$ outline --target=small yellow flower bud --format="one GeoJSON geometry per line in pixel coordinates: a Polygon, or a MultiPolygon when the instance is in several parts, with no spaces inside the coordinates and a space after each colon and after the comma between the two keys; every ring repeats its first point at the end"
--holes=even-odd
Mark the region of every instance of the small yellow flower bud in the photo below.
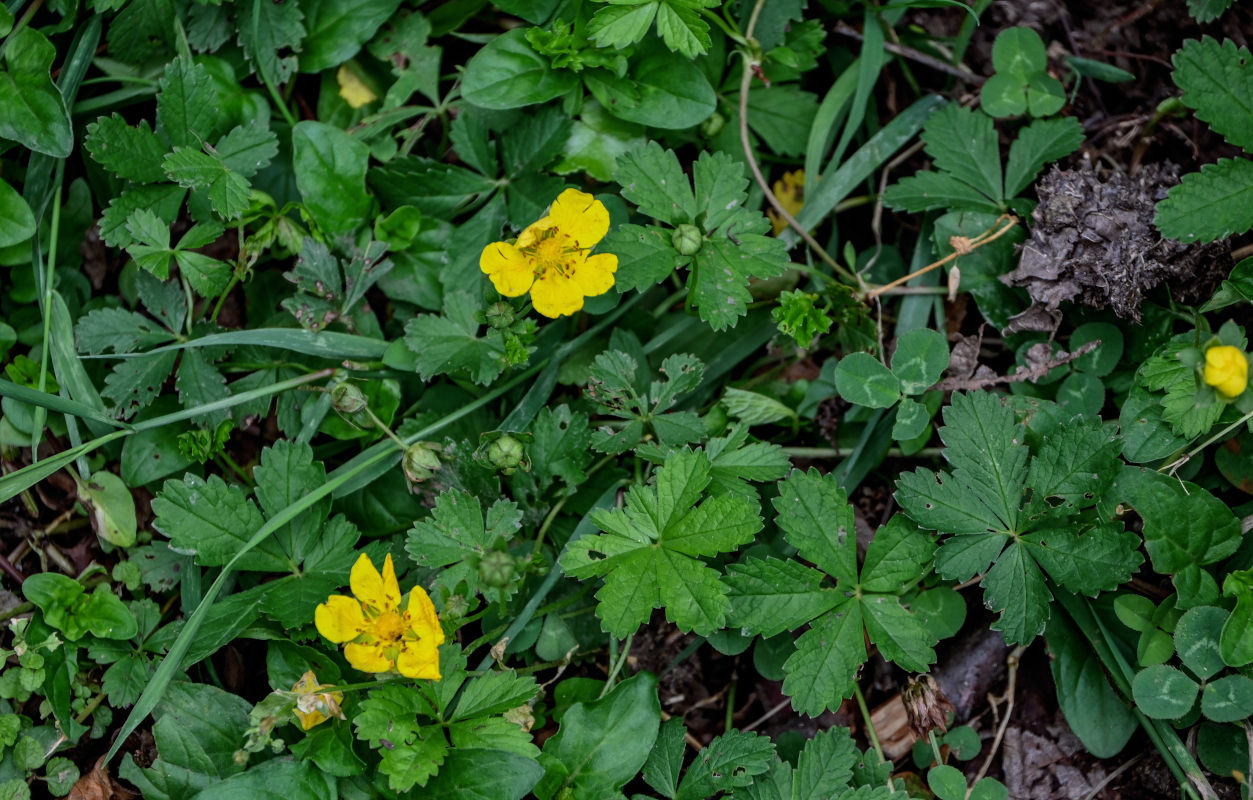
{"type": "Polygon", "coordinates": [[[376,92],[368,85],[362,79],[348,64],[342,64],[335,75],[340,88],[338,93],[352,108],[356,109],[378,99],[376,92]]]}
{"type": "Polygon", "coordinates": [[[1204,380],[1206,384],[1214,387],[1219,394],[1226,398],[1235,398],[1244,392],[1248,384],[1248,358],[1242,351],[1235,347],[1227,345],[1220,345],[1209,348],[1205,354],[1204,380]]]}

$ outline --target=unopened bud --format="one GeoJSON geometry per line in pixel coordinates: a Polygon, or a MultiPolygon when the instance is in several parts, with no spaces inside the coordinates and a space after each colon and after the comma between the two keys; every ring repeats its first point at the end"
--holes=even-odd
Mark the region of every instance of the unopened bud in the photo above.
{"type": "Polygon", "coordinates": [[[687,256],[693,255],[701,250],[703,243],[703,236],[698,228],[691,224],[681,224],[674,230],[671,240],[672,246],[681,254],[687,256]]]}
{"type": "Polygon", "coordinates": [[[711,138],[720,133],[727,121],[726,117],[716,111],[702,122],[701,126],[701,132],[704,137],[711,138]]]}
{"type": "Polygon", "coordinates": [[[419,442],[408,447],[402,460],[403,470],[408,480],[414,483],[419,483],[431,478],[441,465],[441,461],[438,454],[437,448],[429,443],[419,442]]]}
{"type": "Polygon", "coordinates": [[[510,435],[505,434],[489,443],[486,450],[486,456],[489,462],[495,467],[510,472],[523,464],[525,460],[525,449],[522,442],[510,435]]]}
{"type": "Polygon", "coordinates": [[[331,395],[332,407],[341,414],[350,416],[358,413],[365,409],[368,403],[366,396],[355,384],[345,381],[337,384],[331,389],[331,395]]]}
{"type": "Polygon", "coordinates": [[[514,558],[506,553],[494,550],[487,553],[481,558],[478,570],[480,579],[485,585],[495,588],[503,588],[511,582],[516,573],[516,563],[514,558]]]}
{"type": "Polygon", "coordinates": [[[488,306],[485,313],[485,318],[488,325],[495,330],[502,330],[511,326],[514,322],[516,317],[512,308],[508,303],[502,302],[497,302],[488,306]]]}

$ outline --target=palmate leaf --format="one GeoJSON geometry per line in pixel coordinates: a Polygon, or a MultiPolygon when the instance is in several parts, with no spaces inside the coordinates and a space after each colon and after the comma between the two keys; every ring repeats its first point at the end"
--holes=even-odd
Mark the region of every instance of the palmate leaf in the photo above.
{"type": "Polygon", "coordinates": [[[699,558],[730,551],[750,541],[761,526],[758,504],[753,499],[730,495],[711,496],[696,506],[710,480],[711,464],[705,453],[684,448],[674,453],[657,472],[656,483],[652,487],[637,486],[628,491],[625,508],[593,512],[592,521],[606,533],[575,540],[561,557],[561,564],[569,575],[581,579],[605,575],[605,584],[597,595],[599,602],[597,613],[606,631],[620,638],[634,632],[657,605],[664,605],[667,617],[681,628],[703,634],[723,627],[730,604],[717,572],[704,564],[699,558]]]}
{"type": "Polygon", "coordinates": [[[1119,441],[1098,421],[1071,420],[1043,438],[1028,471],[1025,431],[1011,410],[995,395],[979,393],[954,396],[940,433],[947,446],[945,456],[954,467],[953,474],[922,469],[900,476],[896,498],[903,508],[919,525],[951,535],[935,553],[936,570],[947,579],[965,581],[983,572],[986,604],[1001,615],[993,627],[1004,632],[1007,643],[1027,644],[1042,632],[1049,618],[1050,580],[1071,591],[1092,594],[1126,582],[1142,560],[1137,551],[1139,537],[1115,523],[1092,524],[1091,515],[1079,516],[1109,490],[1118,464],[1119,441]]]}
{"type": "Polygon", "coordinates": [[[867,636],[884,657],[910,670],[923,670],[935,660],[935,637],[921,620],[901,604],[900,594],[914,587],[926,572],[935,548],[930,538],[900,514],[879,530],[870,543],[860,576],[857,567],[857,542],[853,527],[853,510],[834,476],[796,470],[779,485],[777,524],[801,554],[837,579],[834,589],[825,584],[823,573],[794,562],[751,558],[729,567],[726,582],[731,591],[731,624],[768,637],[810,623],[811,628],[796,641],[796,651],[784,662],[784,692],[790,695],[795,709],[811,715],[833,708],[852,693],[857,673],[867,656],[865,641],[867,636]]]}
{"type": "Polygon", "coordinates": [[[922,137],[927,152],[933,159],[936,167],[948,173],[982,193],[993,202],[998,203],[1004,199],[1000,156],[992,118],[985,113],[963,108],[954,102],[934,113],[926,124],[922,137]]]}

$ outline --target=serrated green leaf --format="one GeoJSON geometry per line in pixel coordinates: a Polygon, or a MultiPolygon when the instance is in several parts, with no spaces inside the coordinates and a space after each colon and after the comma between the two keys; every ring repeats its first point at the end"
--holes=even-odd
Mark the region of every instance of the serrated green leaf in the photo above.
{"type": "Polygon", "coordinates": [[[925,468],[918,468],[914,472],[901,474],[897,480],[897,500],[916,522],[933,530],[960,535],[971,535],[1003,530],[1005,525],[995,512],[952,476],[944,472],[937,473],[925,468]]]}
{"type": "Polygon", "coordinates": [[[143,315],[117,308],[95,309],[79,319],[75,326],[75,342],[80,352],[95,355],[110,351],[117,353],[128,353],[157,346],[173,340],[174,335],[143,315]]]}
{"type": "Polygon", "coordinates": [[[864,624],[870,641],[876,645],[883,657],[909,671],[923,672],[937,659],[933,647],[935,640],[924,623],[903,607],[897,597],[879,594],[865,597],[860,602],[864,624]]]}
{"type": "Polygon", "coordinates": [[[260,74],[275,85],[285,84],[290,80],[298,65],[298,56],[306,31],[303,23],[304,15],[299,4],[291,2],[277,3],[260,0],[243,0],[237,5],[238,21],[238,40],[246,58],[260,74]]]}
{"type": "Polygon", "coordinates": [[[211,76],[205,66],[182,59],[176,59],[167,65],[157,94],[157,133],[169,139],[173,145],[197,147],[211,134],[217,121],[218,95],[211,76]]]}
{"type": "Polygon", "coordinates": [[[610,232],[601,245],[603,251],[615,254],[618,258],[618,267],[615,277],[615,288],[622,293],[633,290],[645,290],[667,278],[679,267],[687,263],[689,258],[680,255],[671,245],[671,233],[657,227],[626,224],[617,227],[610,232]]]}
{"type": "Polygon", "coordinates": [[[179,186],[170,184],[132,185],[110,201],[109,207],[103,210],[100,224],[101,238],[111,247],[126,248],[136,242],[126,226],[130,218],[137,210],[149,210],[154,213],[168,226],[177,218],[188,190],[179,186]]]}
{"type": "Polygon", "coordinates": [[[999,205],[1004,199],[1000,155],[995,131],[991,117],[981,111],[965,109],[952,102],[933,114],[927,121],[922,136],[926,151],[933,159],[935,166],[982,193],[999,205]]]}
{"type": "Polygon", "coordinates": [[[159,394],[162,386],[173,369],[178,353],[171,351],[148,356],[127,359],[118,363],[105,379],[106,386],[101,392],[101,397],[113,401],[114,406],[113,413],[121,419],[127,419],[150,404],[159,394]]]}
{"type": "Polygon", "coordinates": [[[1138,551],[1139,537],[1123,529],[1120,523],[1098,525],[1081,533],[1070,525],[1041,529],[1025,535],[1020,541],[1051,578],[1071,592],[1095,596],[1098,592],[1113,590],[1130,579],[1143,560],[1138,551]]]}
{"type": "Polygon", "coordinates": [[[807,473],[795,469],[779,486],[779,496],[772,501],[778,515],[777,522],[791,544],[798,549],[802,557],[811,562],[841,583],[851,585],[857,582],[856,536],[853,510],[845,493],[834,474],[821,475],[812,467],[807,473]]]}
{"type": "Polygon", "coordinates": [[[1073,152],[1083,143],[1084,135],[1082,125],[1072,117],[1037,120],[1019,131],[1010,149],[1005,171],[1005,198],[1013,198],[1030,186],[1044,165],[1063,158],[1073,152]]]}
{"type": "Polygon", "coordinates": [[[415,354],[417,371],[424,381],[436,376],[450,373],[466,375],[480,385],[489,384],[503,372],[505,364],[505,347],[499,332],[490,329],[483,338],[478,335],[480,324],[474,317],[479,305],[468,292],[452,292],[445,295],[443,316],[424,314],[412,318],[405,326],[405,343],[415,354]]]}
{"type": "Polygon", "coordinates": [[[730,416],[749,426],[769,424],[796,418],[796,413],[777,399],[760,393],[728,387],[723,396],[722,400],[730,416]]]}
{"type": "Polygon", "coordinates": [[[884,194],[884,203],[892,208],[917,213],[931,210],[957,208],[985,211],[997,211],[996,204],[976,189],[950,174],[923,170],[902,179],[888,188],[884,194]]]}
{"type": "Polygon", "coordinates": [[[866,659],[864,626],[860,605],[855,602],[846,602],[819,618],[809,630],[796,640],[797,651],[785,662],[783,692],[791,697],[796,711],[815,717],[826,709],[837,707],[842,699],[852,695],[857,671],[866,659]]]}
{"type": "Polygon", "coordinates": [[[938,431],[946,446],[945,457],[953,468],[954,477],[974,490],[1010,530],[1016,527],[1021,503],[1028,455],[1023,426],[1015,421],[1014,412],[996,395],[984,392],[953,395],[951,403],[944,411],[945,426],[938,431]]]}
{"type": "Polygon", "coordinates": [[[728,567],[725,581],[730,589],[731,612],[728,621],[731,625],[768,637],[799,628],[840,603],[844,598],[832,589],[820,586],[823,574],[792,560],[751,558],[728,567]]]}
{"type": "Polygon", "coordinates": [[[645,2],[641,3],[607,5],[598,9],[588,25],[587,34],[599,47],[612,47],[616,49],[622,49],[643,39],[655,19],[659,2],[645,2]]]}
{"type": "Polygon", "coordinates": [[[755,777],[769,770],[775,754],[774,744],[769,737],[750,732],[732,730],[712,740],[690,764],[675,796],[676,800],[702,800],[720,793],[752,784],[755,777]]]}
{"type": "Polygon", "coordinates": [[[703,452],[684,449],[676,451],[658,471],[655,487],[635,486],[628,492],[625,509],[595,511],[590,519],[605,533],[573,541],[560,560],[564,569],[576,579],[606,574],[605,587],[597,594],[602,627],[619,638],[634,632],[658,603],[665,605],[667,617],[684,629],[707,633],[722,627],[729,607],[726,587],[719,582],[718,574],[697,558],[729,551],[751,540],[761,525],[756,501],[740,496],[720,495],[695,505],[710,480],[711,464],[703,452]]]}
{"type": "Polygon", "coordinates": [[[95,161],[119,177],[143,183],[150,183],[163,180],[165,175],[161,167],[161,162],[168,149],[152,130],[146,120],[141,120],[137,127],[130,125],[117,113],[107,117],[102,117],[88,126],[84,146],[95,161]]]}
{"type": "Polygon", "coordinates": [[[694,257],[695,265],[689,280],[692,301],[701,317],[717,332],[733,326],[747,313],[747,306],[753,300],[747,286],[752,278],[768,278],[783,274],[789,262],[784,243],[775,237],[750,233],[731,235],[735,238],[716,238],[708,240],[694,257]]]}
{"type": "MultiPolygon", "coordinates": [[[[219,476],[211,476],[206,480],[188,473],[182,480],[167,480],[152,505],[155,516],[154,527],[171,539],[171,546],[183,551],[195,553],[198,563],[207,566],[221,566],[231,560],[264,522],[260,511],[239,486],[226,484],[219,476]]],[[[239,569],[273,572],[289,572],[292,565],[275,540],[269,539],[250,551],[239,563],[239,569]]]]}
{"type": "Polygon", "coordinates": [[[1007,644],[1028,644],[1043,631],[1049,617],[1049,605],[1052,597],[1039,566],[1029,554],[1024,544],[1013,542],[1007,547],[988,571],[983,580],[986,604],[1000,615],[991,629],[1002,631],[1007,644]]]}
{"type": "MultiPolygon", "coordinates": [[[[225,378],[210,361],[202,349],[187,349],[183,353],[176,377],[175,385],[180,401],[186,409],[222,400],[230,395],[225,378]]],[[[228,414],[227,410],[223,409],[216,412],[197,417],[195,421],[202,428],[212,428],[227,418],[228,414]]]]}
{"type": "Polygon", "coordinates": [[[251,178],[261,169],[267,166],[278,153],[278,140],[276,134],[255,120],[251,124],[237,126],[224,135],[212,148],[214,155],[222,161],[227,168],[245,178],[251,178]]]}
{"type": "Polygon", "coordinates": [[[1253,57],[1247,47],[1239,47],[1232,39],[1219,42],[1208,35],[1199,40],[1187,40],[1171,59],[1176,69],[1171,77],[1183,92],[1182,102],[1196,111],[1196,116],[1234,145],[1253,152],[1253,57]]]}
{"type": "Polygon", "coordinates": [[[697,214],[702,216],[702,226],[711,236],[728,222],[737,218],[747,199],[746,189],[748,184],[743,165],[725,152],[702,152],[693,166],[693,173],[697,214]]]}
{"type": "MultiPolygon", "coordinates": [[[[1097,420],[1077,418],[1044,439],[1032,458],[1025,484],[1033,491],[1035,499],[1058,498],[1069,510],[1088,507],[1096,503],[1110,486],[1117,474],[1118,456],[1122,443],[1097,420]]],[[[1057,511],[1057,503],[1050,501],[1050,505],[1057,511]]]]}
{"type": "Polygon", "coordinates": [[[640,212],[661,221],[675,225],[695,222],[698,207],[689,182],[674,151],[663,149],[656,141],[650,141],[646,146],[625,154],[619,159],[614,179],[622,188],[622,195],[637,206],[640,212]]]}
{"type": "Polygon", "coordinates": [[[210,155],[188,147],[176,147],[162,162],[162,167],[170,179],[182,187],[205,190],[216,213],[227,219],[235,219],[248,209],[250,186],[246,179],[230,170],[224,163],[210,155]]]}
{"type": "Polygon", "coordinates": [[[594,456],[589,449],[591,434],[587,415],[581,412],[572,412],[568,405],[563,404],[555,407],[546,406],[539,411],[530,429],[535,439],[527,446],[533,465],[531,473],[542,488],[548,488],[559,476],[571,489],[586,481],[586,470],[594,456]]]}
{"type": "Polygon", "coordinates": [[[709,25],[700,15],[698,9],[709,4],[682,0],[664,0],[657,9],[656,21],[657,31],[669,49],[679,53],[690,59],[694,59],[708,52],[711,45],[709,25]]]}
{"type": "Polygon", "coordinates": [[[1253,229],[1253,161],[1242,158],[1224,158],[1215,163],[1203,165],[1200,171],[1184,175],[1179,185],[1172,188],[1165,199],[1158,203],[1154,223],[1162,235],[1185,242],[1210,242],[1253,229]]]}
{"type": "Polygon", "coordinates": [[[1204,23],[1210,22],[1218,18],[1233,4],[1234,0],[1188,0],[1188,12],[1197,22],[1204,23]]]}
{"type": "Polygon", "coordinates": [[[860,586],[864,592],[887,594],[899,594],[912,588],[924,577],[936,547],[931,537],[921,532],[902,515],[896,515],[877,532],[867,548],[861,571],[860,586]]]}

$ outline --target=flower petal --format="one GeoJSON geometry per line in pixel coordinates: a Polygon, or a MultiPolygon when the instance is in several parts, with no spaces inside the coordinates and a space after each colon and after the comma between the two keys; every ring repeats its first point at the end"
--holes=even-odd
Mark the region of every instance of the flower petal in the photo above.
{"type": "Polygon", "coordinates": [[[409,595],[408,608],[411,630],[424,640],[430,640],[436,645],[442,644],[445,640],[445,636],[432,602],[426,591],[421,586],[415,586],[409,595]]]}
{"type": "Polygon", "coordinates": [[[571,277],[584,296],[599,296],[614,286],[615,274],[619,260],[615,254],[601,253],[589,257],[575,268],[571,277]]]}
{"type": "Polygon", "coordinates": [[[315,625],[320,634],[330,641],[336,643],[350,642],[364,631],[365,620],[361,605],[356,599],[341,595],[331,595],[326,602],[317,606],[315,610],[315,625]]]}
{"type": "Polygon", "coordinates": [[[400,593],[390,555],[386,556],[384,572],[381,576],[367,555],[362,553],[350,572],[350,585],[354,595],[365,604],[379,611],[398,610],[400,601],[400,593]]]}
{"type": "Polygon", "coordinates": [[[608,233],[610,220],[607,208],[592,195],[573,189],[567,189],[561,193],[552,205],[548,219],[563,232],[577,241],[577,246],[581,248],[591,248],[608,233]]]}
{"type": "Polygon", "coordinates": [[[497,291],[504,296],[515,297],[526,293],[531,287],[534,277],[534,269],[525,254],[514,245],[504,242],[495,242],[484,248],[480,257],[480,268],[491,280],[497,291]]]}
{"type": "Polygon", "coordinates": [[[555,224],[551,218],[546,216],[538,220],[525,228],[519,235],[516,243],[517,249],[524,250],[534,245],[541,240],[546,232],[555,227],[555,224]]]}
{"type": "Polygon", "coordinates": [[[345,646],[344,655],[350,665],[363,672],[377,673],[390,671],[393,667],[393,663],[386,655],[382,646],[378,644],[359,644],[353,643],[345,646]]]}
{"type": "Polygon", "coordinates": [[[438,648],[432,640],[421,639],[417,641],[408,640],[402,643],[402,648],[396,663],[397,671],[408,678],[440,680],[438,648]]]}
{"type": "Polygon", "coordinates": [[[582,308],[584,295],[574,281],[555,270],[550,270],[547,274],[537,280],[531,288],[531,297],[536,311],[545,316],[552,318],[573,314],[582,308]]]}

